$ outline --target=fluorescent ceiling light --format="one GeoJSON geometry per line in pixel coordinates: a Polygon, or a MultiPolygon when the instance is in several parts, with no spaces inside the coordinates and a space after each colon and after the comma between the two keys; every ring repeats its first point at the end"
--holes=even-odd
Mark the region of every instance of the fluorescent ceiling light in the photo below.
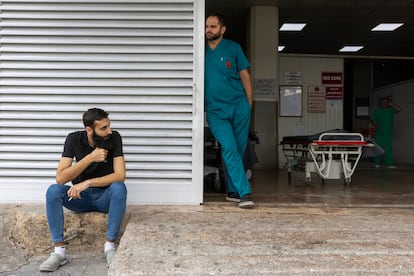
{"type": "Polygon", "coordinates": [[[403,23],[381,23],[379,24],[370,31],[393,31],[403,25],[403,23]]]}
{"type": "Polygon", "coordinates": [[[338,51],[340,52],[356,52],[363,48],[363,46],[345,46],[338,51]]]}
{"type": "Polygon", "coordinates": [[[285,46],[279,45],[278,48],[278,52],[280,52],[284,50],[285,46]]]}
{"type": "Polygon", "coordinates": [[[306,23],[284,23],[280,28],[279,30],[282,31],[301,31],[306,25],[306,23]]]}

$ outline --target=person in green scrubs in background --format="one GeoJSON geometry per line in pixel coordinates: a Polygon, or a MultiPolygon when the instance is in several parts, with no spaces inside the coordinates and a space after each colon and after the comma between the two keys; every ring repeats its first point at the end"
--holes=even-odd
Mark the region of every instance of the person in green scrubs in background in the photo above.
{"type": "Polygon", "coordinates": [[[384,162],[387,169],[395,169],[392,147],[392,142],[394,119],[394,114],[401,111],[400,107],[390,102],[388,98],[381,99],[381,103],[380,107],[375,109],[372,113],[370,117],[370,123],[374,126],[376,130],[375,135],[375,141],[379,146],[383,148],[385,152],[383,156],[375,156],[375,167],[377,168],[381,167],[382,159],[384,156],[384,162]]]}
{"type": "Polygon", "coordinates": [[[206,118],[211,131],[214,137],[220,143],[222,156],[227,174],[227,193],[226,200],[238,203],[240,208],[252,208],[254,205],[251,195],[251,189],[245,171],[243,163],[243,159],[248,140],[248,134],[250,126],[250,119],[252,103],[252,95],[253,91],[251,78],[248,69],[250,65],[239,44],[231,40],[222,38],[226,30],[226,25],[224,17],[219,14],[213,14],[207,17],[205,27],[206,44],[205,49],[205,104],[206,118]]]}

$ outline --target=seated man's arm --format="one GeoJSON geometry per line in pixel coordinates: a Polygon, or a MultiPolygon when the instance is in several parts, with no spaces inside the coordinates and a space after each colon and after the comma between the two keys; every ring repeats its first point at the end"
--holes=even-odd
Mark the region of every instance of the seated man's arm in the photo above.
{"type": "Polygon", "coordinates": [[[68,196],[74,198],[80,198],[80,193],[90,187],[105,187],[115,182],[125,182],[126,170],[125,161],[123,156],[119,156],[114,158],[113,163],[114,168],[114,172],[110,174],[104,176],[86,180],[71,187],[68,192],[68,196]]]}
{"type": "Polygon", "coordinates": [[[107,154],[107,150],[101,148],[97,148],[86,156],[83,159],[72,165],[73,159],[68,157],[62,157],[59,162],[56,174],[56,183],[60,184],[64,184],[71,181],[82,173],[91,163],[96,162],[103,162],[106,158],[107,154]]]}
{"type": "Polygon", "coordinates": [[[109,185],[114,182],[124,182],[125,180],[126,174],[126,170],[125,161],[123,156],[118,156],[113,159],[113,166],[114,172],[110,174],[104,176],[91,179],[84,181],[89,183],[85,184],[89,187],[105,187],[109,185]]]}

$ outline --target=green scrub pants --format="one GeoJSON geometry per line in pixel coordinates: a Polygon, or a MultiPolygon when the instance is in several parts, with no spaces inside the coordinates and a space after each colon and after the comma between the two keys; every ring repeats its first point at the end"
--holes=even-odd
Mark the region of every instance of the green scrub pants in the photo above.
{"type": "Polygon", "coordinates": [[[236,103],[220,109],[206,112],[207,121],[209,125],[211,132],[221,145],[222,156],[227,174],[227,192],[234,192],[238,193],[240,197],[251,193],[251,189],[245,171],[243,164],[244,153],[247,145],[250,122],[250,106],[246,98],[244,98],[236,103]]]}
{"type": "MultiPolygon", "coordinates": [[[[390,166],[394,165],[393,155],[392,148],[392,134],[376,134],[375,138],[375,142],[381,147],[385,150],[384,156],[384,160],[385,166],[390,166]]],[[[375,165],[381,165],[383,156],[376,156],[375,159],[375,165]]]]}

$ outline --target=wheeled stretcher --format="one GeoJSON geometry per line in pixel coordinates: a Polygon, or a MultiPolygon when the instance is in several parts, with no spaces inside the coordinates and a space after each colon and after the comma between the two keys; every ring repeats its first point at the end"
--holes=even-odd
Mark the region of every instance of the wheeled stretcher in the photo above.
{"type": "Polygon", "coordinates": [[[349,184],[363,152],[363,147],[369,147],[374,145],[365,141],[363,136],[359,133],[335,132],[326,132],[319,134],[317,140],[315,136],[297,136],[285,137],[281,143],[283,153],[287,160],[287,164],[289,181],[291,181],[291,173],[293,169],[305,171],[305,180],[311,182],[311,173],[317,173],[323,180],[328,179],[339,179],[343,176],[345,183],[349,184]]]}

